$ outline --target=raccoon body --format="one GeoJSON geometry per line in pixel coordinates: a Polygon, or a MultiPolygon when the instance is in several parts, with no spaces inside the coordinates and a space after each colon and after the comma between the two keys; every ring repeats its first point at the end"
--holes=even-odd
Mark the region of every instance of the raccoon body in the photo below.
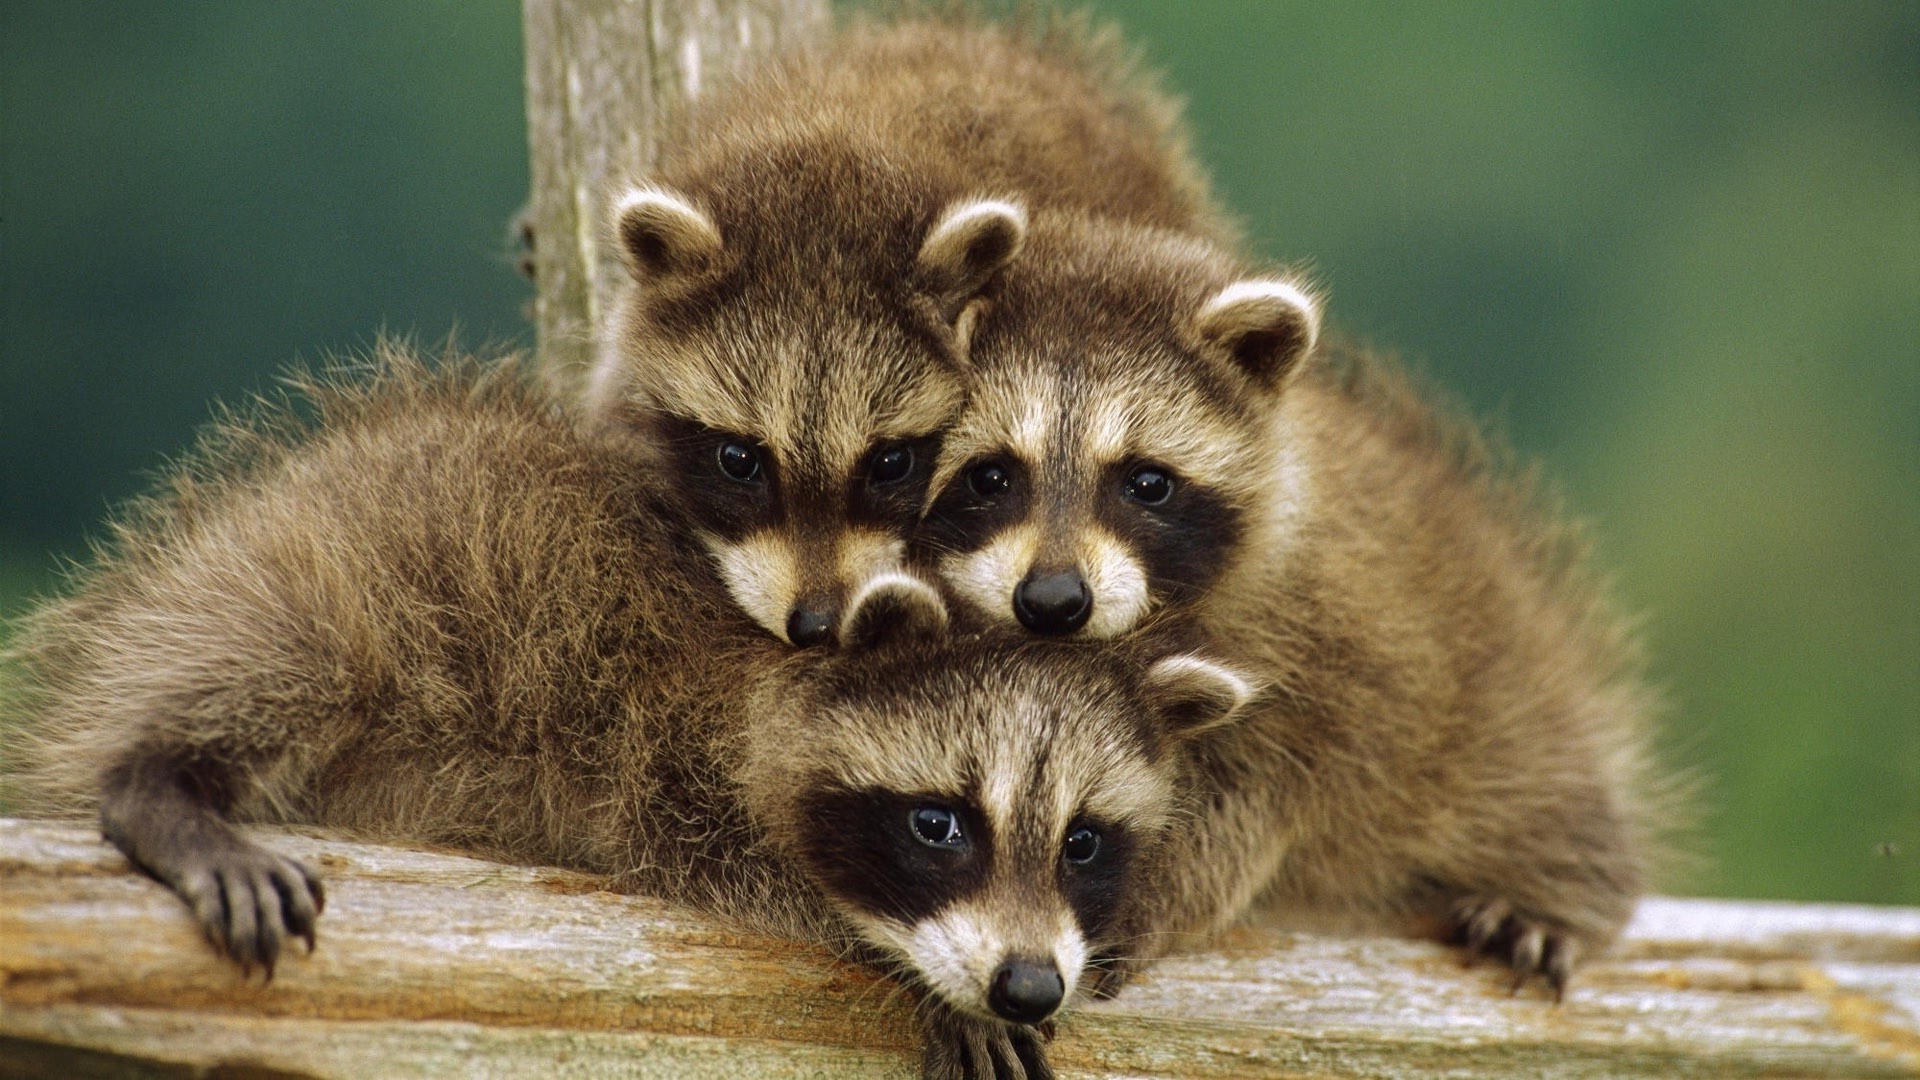
{"type": "Polygon", "coordinates": [[[854,949],[923,990],[928,1075],[1049,1075],[1036,1025],[1091,991],[1126,945],[1129,895],[1175,836],[1180,761],[1199,732],[1231,720],[1248,696],[1243,677],[1172,646],[1094,654],[1069,644],[946,637],[939,594],[906,578],[865,593],[842,650],[795,653],[750,623],[725,596],[708,560],[618,447],[580,431],[506,372],[456,364],[439,371],[392,349],[362,386],[310,384],[319,419],[301,424],[285,409],[224,429],[154,497],[128,515],[74,590],[24,620],[12,654],[11,751],[40,810],[98,809],[105,834],[138,865],[182,895],[220,950],[270,976],[286,937],[313,943],[324,892],[315,873],[238,833],[233,822],[297,822],[339,828],[368,839],[453,845],[498,859],[570,866],[767,931],[854,949]]]}
{"type": "Polygon", "coordinates": [[[635,285],[615,318],[585,392],[590,414],[611,431],[628,435],[640,460],[683,494],[734,598],[764,629],[797,645],[834,639],[850,596],[903,562],[903,539],[922,509],[941,433],[959,411],[971,329],[1023,244],[1028,214],[1041,207],[1070,206],[1124,221],[1224,235],[1229,230],[1188,158],[1174,107],[1125,66],[1113,45],[1076,23],[1022,32],[961,19],[854,25],[826,44],[787,57],[697,107],[657,171],[616,199],[613,233],[635,285]]]}
{"type": "Polygon", "coordinates": [[[1611,940],[1642,889],[1661,782],[1647,762],[1649,701],[1628,636],[1586,577],[1577,540],[1472,434],[1386,363],[1317,343],[1315,298],[1295,280],[1266,274],[1193,235],[1036,213],[1022,262],[1007,272],[1000,303],[976,331],[968,408],[948,434],[915,553],[975,615],[1015,632],[1113,639],[1170,617],[1196,621],[1228,661],[1269,687],[1244,720],[1202,745],[1188,790],[1216,794],[1185,809],[1196,824],[1163,887],[1143,892],[1147,932],[1206,934],[1254,901],[1382,915],[1435,915],[1472,947],[1492,950],[1561,987],[1577,956],[1611,940]]]}

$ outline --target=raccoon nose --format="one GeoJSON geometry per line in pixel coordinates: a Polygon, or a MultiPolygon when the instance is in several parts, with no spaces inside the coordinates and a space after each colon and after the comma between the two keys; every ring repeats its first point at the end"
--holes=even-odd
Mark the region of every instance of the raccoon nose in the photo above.
{"type": "Polygon", "coordinates": [[[1051,961],[1037,961],[1016,957],[1006,961],[995,972],[988,996],[990,1006],[997,1015],[1011,1022],[1029,1024],[1038,1023],[1056,1010],[1064,997],[1064,983],[1056,967],[1051,961]]]}
{"type": "Polygon", "coordinates": [[[1013,604],[1017,618],[1028,629],[1040,634],[1066,634],[1077,630],[1087,622],[1092,608],[1092,596],[1077,569],[1045,573],[1031,572],[1014,591],[1013,604]]]}
{"type": "Polygon", "coordinates": [[[787,624],[787,635],[793,644],[804,647],[826,643],[831,637],[834,619],[830,609],[798,604],[791,609],[787,624]]]}

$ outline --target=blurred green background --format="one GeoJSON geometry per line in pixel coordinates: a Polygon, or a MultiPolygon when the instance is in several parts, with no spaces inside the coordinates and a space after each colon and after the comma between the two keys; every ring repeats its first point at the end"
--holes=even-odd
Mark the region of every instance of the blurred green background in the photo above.
{"type": "MultiPolygon", "coordinates": [[[[1127,26],[1190,104],[1200,149],[1264,255],[1311,264],[1341,325],[1439,376],[1559,478],[1574,508],[1593,520],[1624,601],[1643,613],[1657,676],[1672,697],[1671,756],[1707,777],[1704,867],[1677,887],[1710,894],[1920,903],[1920,3],[1255,4],[1109,0],[1097,6],[1127,26]]],[[[267,387],[284,363],[366,345],[382,327],[477,343],[528,339],[504,232],[527,187],[517,4],[458,2],[124,4],[12,0],[0,6],[0,611],[18,611],[84,543],[107,509],[186,442],[213,402],[267,387]]]]}

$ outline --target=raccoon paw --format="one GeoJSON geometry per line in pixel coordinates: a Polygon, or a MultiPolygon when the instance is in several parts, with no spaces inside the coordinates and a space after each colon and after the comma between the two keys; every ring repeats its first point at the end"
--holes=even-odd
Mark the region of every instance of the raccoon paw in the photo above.
{"type": "Polygon", "coordinates": [[[1498,899],[1474,898],[1459,903],[1451,913],[1448,940],[1468,950],[1469,962],[1484,954],[1504,961],[1515,972],[1509,993],[1516,994],[1536,976],[1544,979],[1556,1003],[1562,1001],[1567,983],[1578,956],[1578,943],[1568,931],[1550,927],[1542,921],[1514,910],[1508,902],[1498,899]]]}
{"type": "Polygon", "coordinates": [[[923,1054],[922,1076],[927,1080],[1054,1080],[1055,1073],[1047,1061],[1043,1044],[1051,1038],[1051,1025],[1043,1025],[1045,1030],[961,1016],[943,1009],[927,1008],[922,1013],[923,1054]]]}
{"type": "Polygon", "coordinates": [[[205,847],[184,858],[166,879],[192,910],[211,944],[240,965],[245,976],[257,965],[263,969],[266,981],[271,982],[285,937],[304,939],[309,953],[316,947],[315,922],[325,903],[324,890],[317,875],[301,863],[276,854],[235,834],[209,849],[205,847]]]}

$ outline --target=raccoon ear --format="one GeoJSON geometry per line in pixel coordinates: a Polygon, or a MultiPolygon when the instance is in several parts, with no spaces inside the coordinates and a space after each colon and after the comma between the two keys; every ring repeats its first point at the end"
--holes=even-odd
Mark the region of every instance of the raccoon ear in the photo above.
{"type": "Polygon", "coordinates": [[[1183,739],[1231,721],[1254,695],[1254,687],[1245,677],[1232,670],[1195,655],[1183,654],[1163,658],[1152,665],[1145,675],[1145,694],[1170,735],[1183,739]]]}
{"type": "Polygon", "coordinates": [[[1300,360],[1313,350],[1319,330],[1319,314],[1317,301],[1297,285],[1277,279],[1249,279],[1227,285],[1206,302],[1195,317],[1195,331],[1208,347],[1219,351],[1254,378],[1270,388],[1278,389],[1300,360]]]}
{"type": "Polygon", "coordinates": [[[683,196],[661,187],[641,186],[629,190],[616,201],[613,217],[623,261],[634,280],[650,284],[666,280],[683,280],[705,274],[718,266],[723,252],[723,241],[713,221],[683,196]]]}
{"type": "Polygon", "coordinates": [[[888,641],[937,638],[944,635],[950,614],[941,595],[932,585],[906,573],[888,572],[870,578],[846,604],[839,629],[839,640],[845,647],[866,648],[888,641]]]}
{"type": "Polygon", "coordinates": [[[1027,214],[1019,204],[994,198],[963,201],[949,207],[928,231],[914,262],[914,282],[929,297],[943,323],[958,330],[963,313],[992,277],[1018,255],[1026,236],[1027,214]]]}

